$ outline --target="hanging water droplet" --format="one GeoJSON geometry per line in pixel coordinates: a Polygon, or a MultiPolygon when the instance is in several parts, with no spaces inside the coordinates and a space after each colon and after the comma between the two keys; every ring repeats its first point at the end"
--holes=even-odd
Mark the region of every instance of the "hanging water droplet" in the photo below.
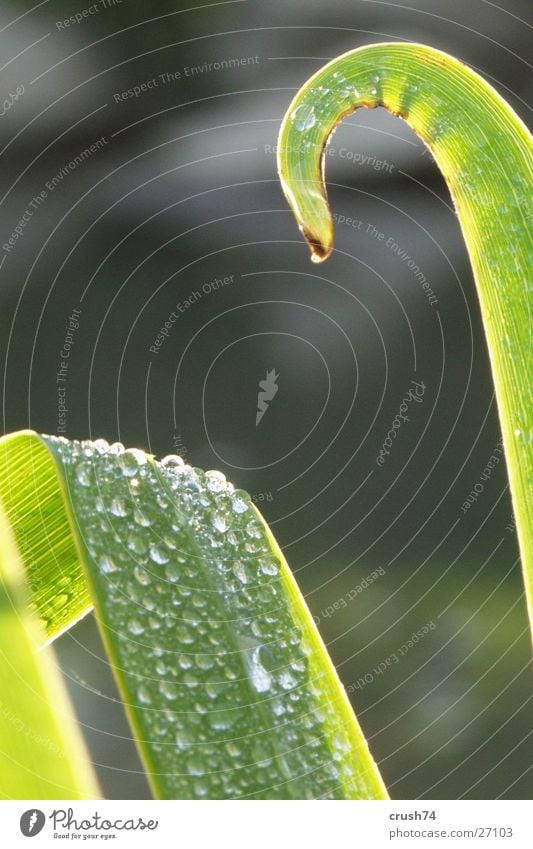
{"type": "Polygon", "coordinates": [[[312,128],[315,125],[316,119],[315,113],[313,105],[302,104],[293,111],[291,116],[295,129],[299,131],[305,131],[312,128]]]}

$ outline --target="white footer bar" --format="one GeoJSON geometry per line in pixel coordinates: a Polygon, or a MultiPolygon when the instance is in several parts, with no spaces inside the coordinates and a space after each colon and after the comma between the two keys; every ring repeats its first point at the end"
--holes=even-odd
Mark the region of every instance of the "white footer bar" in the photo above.
{"type": "Polygon", "coordinates": [[[185,849],[294,849],[380,849],[384,847],[449,847],[506,847],[513,849],[530,849],[533,845],[530,803],[517,801],[436,801],[410,802],[248,801],[240,803],[224,801],[95,801],[54,802],[35,801],[0,801],[1,845],[7,848],[23,846],[41,849],[75,844],[122,849],[141,847],[179,847],[185,849]]]}

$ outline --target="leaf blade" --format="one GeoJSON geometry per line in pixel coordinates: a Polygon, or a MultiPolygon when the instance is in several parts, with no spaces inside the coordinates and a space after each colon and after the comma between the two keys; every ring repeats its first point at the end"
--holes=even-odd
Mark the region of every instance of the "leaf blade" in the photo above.
{"type": "Polygon", "coordinates": [[[533,262],[533,140],[525,125],[498,93],[475,72],[447,54],[425,45],[406,43],[379,43],[352,50],[324,66],[301,87],[284,117],[278,141],[278,168],[284,192],[311,250],[313,261],[326,260],[333,248],[333,225],[324,179],[325,147],[338,123],[358,108],[384,106],[393,114],[402,117],[429,147],[448,185],[455,206],[472,265],[490,357],[519,542],[530,621],[533,629],[533,404],[529,361],[531,352],[528,279],[533,262]]]}
{"type": "Polygon", "coordinates": [[[3,511],[0,506],[0,752],[3,760],[0,775],[0,799],[76,799],[99,798],[100,794],[59,673],[51,656],[51,649],[36,651],[41,638],[38,622],[29,610],[20,557],[3,511]]]}
{"type": "Polygon", "coordinates": [[[42,439],[64,501],[64,509],[95,608],[96,616],[154,793],[162,798],[386,798],[386,792],[348,701],[279,549],[247,494],[233,490],[219,473],[205,473],[177,464],[161,465],[142,452],[109,450],[93,443],[72,443],[48,437],[42,439]]]}

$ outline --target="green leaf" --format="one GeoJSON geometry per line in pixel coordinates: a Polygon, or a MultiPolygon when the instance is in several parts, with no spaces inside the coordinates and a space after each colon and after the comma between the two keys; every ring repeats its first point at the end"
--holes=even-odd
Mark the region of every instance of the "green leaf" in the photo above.
{"type": "Polygon", "coordinates": [[[310,246],[315,262],[327,258],[333,247],[333,224],[324,182],[324,148],[338,122],[358,108],[383,106],[405,120],[429,147],[449,187],[472,264],[492,368],[523,568],[530,619],[533,624],[533,406],[531,389],[529,295],[528,282],[533,261],[532,207],[533,144],[531,135],[514,111],[484,79],[449,55],[419,44],[382,43],[356,49],[335,59],[308,80],[294,98],[283,121],[278,144],[278,167],[286,197],[310,246]]]}
{"type": "Polygon", "coordinates": [[[98,441],[78,443],[26,432],[0,440],[0,468],[5,470],[0,489],[35,589],[36,604],[53,635],[86,609],[89,593],[132,727],[156,796],[164,798],[387,798],[385,789],[344,691],[281,552],[246,492],[235,491],[220,473],[194,470],[172,456],[159,464],[145,453],[98,441]],[[72,579],[71,589],[62,578],[72,579]]]}
{"type": "Polygon", "coordinates": [[[59,674],[49,649],[38,651],[42,636],[37,619],[30,612],[21,561],[4,513],[0,507],[0,755],[2,762],[0,773],[0,799],[71,799],[98,798],[100,794],[95,780],[59,674]]]}

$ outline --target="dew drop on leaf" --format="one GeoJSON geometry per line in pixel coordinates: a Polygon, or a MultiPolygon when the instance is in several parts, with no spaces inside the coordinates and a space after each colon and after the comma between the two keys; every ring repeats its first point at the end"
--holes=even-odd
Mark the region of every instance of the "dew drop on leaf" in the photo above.
{"type": "Polygon", "coordinates": [[[166,681],[164,681],[159,684],[159,691],[167,700],[172,701],[176,699],[178,695],[178,688],[176,684],[166,681]]]}
{"type": "Polygon", "coordinates": [[[164,548],[160,546],[155,544],[151,544],[149,551],[150,559],[155,563],[159,565],[163,565],[168,563],[170,558],[164,548]]]}
{"type": "Polygon", "coordinates": [[[114,516],[119,517],[125,517],[128,513],[127,509],[126,504],[123,498],[116,497],[112,500],[110,505],[109,510],[114,516]]]}
{"type": "Polygon", "coordinates": [[[180,456],[173,454],[171,454],[164,457],[160,462],[161,466],[169,469],[182,468],[185,466],[184,460],[180,456]]]}
{"type": "Polygon", "coordinates": [[[107,554],[103,554],[99,559],[98,563],[100,571],[105,574],[113,573],[118,571],[118,567],[113,559],[107,554]]]}
{"type": "Polygon", "coordinates": [[[249,678],[255,690],[259,693],[264,693],[270,689],[272,683],[272,679],[270,674],[262,664],[260,656],[261,646],[257,646],[251,650],[245,653],[245,657],[249,678]]]}
{"type": "Polygon", "coordinates": [[[211,492],[218,493],[225,489],[226,485],[226,479],[223,473],[216,471],[207,471],[205,476],[207,489],[211,492]]]}
{"type": "Polygon", "coordinates": [[[128,449],[119,455],[118,462],[119,466],[126,477],[133,477],[138,473],[139,467],[145,464],[147,460],[146,454],[144,452],[137,449],[128,449]]]}
{"type": "Polygon", "coordinates": [[[150,693],[147,687],[142,684],[137,690],[137,696],[140,703],[145,704],[151,704],[151,698],[150,693]]]}
{"type": "Polygon", "coordinates": [[[143,586],[147,586],[151,583],[151,579],[149,573],[143,568],[137,565],[134,569],[134,576],[138,583],[143,586]]]}
{"type": "Polygon", "coordinates": [[[92,469],[89,463],[81,462],[76,467],[76,478],[79,484],[85,487],[90,487],[92,483],[92,469]]]}

